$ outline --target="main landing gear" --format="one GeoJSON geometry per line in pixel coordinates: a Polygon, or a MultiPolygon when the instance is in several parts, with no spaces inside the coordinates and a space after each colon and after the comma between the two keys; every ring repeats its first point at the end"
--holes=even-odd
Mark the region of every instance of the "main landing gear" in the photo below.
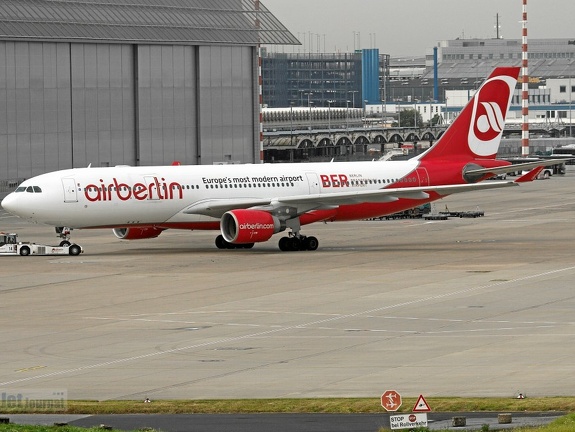
{"type": "Polygon", "coordinates": [[[286,221],[286,225],[291,231],[286,238],[285,236],[279,240],[279,249],[282,251],[306,251],[304,250],[314,251],[318,248],[319,242],[317,238],[313,236],[305,236],[300,234],[301,227],[299,218],[294,218],[286,221]]]}
{"type": "MultiPolygon", "coordinates": [[[[317,249],[319,245],[318,239],[312,235],[308,237],[300,235],[289,234],[291,235],[287,237],[282,237],[279,241],[279,249],[282,251],[301,251],[308,250],[312,251],[317,249]]],[[[231,243],[225,240],[221,234],[216,237],[215,244],[218,249],[252,249],[255,243],[237,244],[231,243]]]]}
{"type": "MultiPolygon", "coordinates": [[[[313,236],[305,236],[300,234],[300,223],[299,218],[285,220],[285,225],[282,230],[287,227],[290,231],[287,236],[280,238],[278,246],[281,251],[313,251],[318,249],[319,243],[318,239],[313,236]]],[[[218,249],[251,249],[255,243],[237,244],[229,243],[221,234],[216,237],[215,243],[218,249]]]]}
{"type": "Polygon", "coordinates": [[[317,238],[313,236],[305,237],[307,236],[297,235],[292,234],[288,237],[282,237],[279,241],[279,249],[282,251],[299,251],[308,250],[313,251],[317,249],[319,245],[319,242],[317,238]]]}
{"type": "Polygon", "coordinates": [[[60,247],[64,247],[71,246],[70,238],[71,234],[71,229],[67,227],[55,227],[55,230],[58,235],[58,237],[62,240],[59,245],[60,247]]]}

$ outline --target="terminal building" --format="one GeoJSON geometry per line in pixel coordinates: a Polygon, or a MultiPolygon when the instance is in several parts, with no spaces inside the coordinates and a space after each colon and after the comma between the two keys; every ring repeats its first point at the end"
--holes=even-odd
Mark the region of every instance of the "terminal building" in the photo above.
{"type": "MultiPolygon", "coordinates": [[[[439,134],[428,128],[437,126],[445,128],[457,115],[486,77],[498,66],[520,66],[522,62],[522,40],[488,39],[457,39],[438,43],[437,47],[429,49],[427,57],[405,58],[380,57],[378,77],[380,100],[367,100],[360,91],[361,86],[358,81],[363,78],[361,55],[357,52],[338,55],[340,59],[354,59],[354,84],[345,83],[340,92],[326,91],[344,81],[333,78],[353,75],[328,63],[338,57],[331,54],[276,54],[264,63],[264,102],[284,108],[272,108],[264,112],[264,127],[267,133],[264,143],[267,160],[282,159],[282,154],[289,154],[289,160],[323,157],[324,161],[334,157],[372,157],[372,150],[383,151],[389,147],[413,140],[433,141],[439,134]],[[421,120],[414,131],[396,131],[402,127],[399,112],[417,110],[421,120]],[[284,62],[282,66],[275,65],[271,59],[284,62]],[[354,105],[346,94],[356,96],[354,105]],[[437,61],[437,78],[433,71],[437,61]],[[282,88],[281,95],[272,94],[282,88]],[[318,133],[310,134],[309,129],[314,129],[318,133]],[[300,79],[301,75],[312,79],[300,79]],[[346,86],[354,88],[351,93],[346,86]]],[[[537,39],[529,41],[529,115],[532,153],[548,154],[553,147],[572,142],[567,140],[572,134],[575,87],[575,39],[537,39]]],[[[505,131],[505,139],[501,146],[501,155],[508,156],[520,153],[522,91],[518,85],[514,93],[505,131]]]]}
{"type": "Polygon", "coordinates": [[[365,49],[350,53],[264,53],[262,57],[263,95],[264,104],[270,108],[295,107],[322,107],[361,108],[367,104],[378,103],[386,98],[385,91],[389,74],[389,55],[379,53],[379,49],[365,49]]]}
{"type": "Polygon", "coordinates": [[[236,161],[247,163],[260,162],[258,50],[260,44],[299,44],[298,40],[257,0],[133,0],[126,2],[111,0],[0,0],[0,188],[9,189],[21,179],[53,170],[87,166],[142,165],[163,165],[178,161],[184,164],[209,164],[236,161]]]}
{"type": "MultiPolygon", "coordinates": [[[[287,108],[291,106],[340,107],[361,107],[383,103],[445,103],[449,91],[474,91],[496,66],[520,66],[522,61],[522,44],[520,39],[457,39],[439,42],[436,47],[428,49],[425,57],[392,57],[379,53],[379,76],[375,81],[367,76],[368,64],[364,53],[377,50],[361,50],[351,53],[266,53],[263,58],[263,79],[264,103],[271,108],[287,108]],[[366,82],[378,86],[378,97],[366,96],[362,91],[366,82]],[[434,73],[434,65],[437,60],[437,79],[434,73]]],[[[529,67],[531,104],[542,105],[562,100],[568,103],[572,98],[570,84],[552,84],[562,86],[551,92],[548,80],[575,80],[575,40],[565,39],[534,39],[529,41],[529,67]]]]}
{"type": "MultiPolygon", "coordinates": [[[[389,101],[405,102],[410,101],[424,102],[434,100],[445,102],[446,92],[453,90],[475,90],[496,66],[522,66],[522,41],[518,39],[456,39],[439,42],[436,47],[427,49],[426,58],[402,59],[391,59],[390,96],[389,101]],[[434,72],[434,64],[437,60],[437,81],[434,72]],[[434,84],[438,89],[438,95],[434,94],[434,84]]],[[[575,76],[575,40],[565,39],[530,39],[528,45],[528,52],[529,87],[535,96],[539,90],[543,95],[548,79],[566,79],[575,76]]],[[[539,97],[533,97],[533,103],[548,102],[539,97]]]]}

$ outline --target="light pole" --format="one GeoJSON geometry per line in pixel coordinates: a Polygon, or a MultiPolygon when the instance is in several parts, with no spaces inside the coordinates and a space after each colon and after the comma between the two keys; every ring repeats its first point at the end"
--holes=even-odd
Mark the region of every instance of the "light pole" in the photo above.
{"type": "Polygon", "coordinates": [[[293,101],[291,101],[290,104],[290,143],[292,150],[293,148],[293,101]]]}
{"type": "Polygon", "coordinates": [[[306,93],[306,94],[308,97],[309,116],[309,129],[311,133],[312,127],[312,109],[310,96],[314,94],[311,92],[306,93]]]}
{"type": "Polygon", "coordinates": [[[352,95],[352,108],[355,108],[355,94],[359,92],[356,90],[352,91],[348,91],[347,93],[349,94],[350,92],[352,95]]]}
{"type": "Polygon", "coordinates": [[[331,100],[327,100],[328,106],[328,137],[331,144],[331,104],[335,101],[331,100]]]}
{"type": "Polygon", "coordinates": [[[348,100],[346,100],[346,113],[345,117],[346,125],[346,134],[350,133],[349,132],[349,122],[348,118],[349,114],[349,105],[350,101],[348,100]]]}
{"type": "Polygon", "coordinates": [[[572,94],[573,88],[571,82],[571,75],[569,78],[569,135],[571,138],[572,134],[572,94]]]}
{"type": "MultiPolygon", "coordinates": [[[[359,92],[356,90],[353,91],[347,91],[348,94],[352,93],[352,119],[354,118],[355,104],[355,94],[359,92]]],[[[347,102],[349,102],[348,100],[347,102]]]]}

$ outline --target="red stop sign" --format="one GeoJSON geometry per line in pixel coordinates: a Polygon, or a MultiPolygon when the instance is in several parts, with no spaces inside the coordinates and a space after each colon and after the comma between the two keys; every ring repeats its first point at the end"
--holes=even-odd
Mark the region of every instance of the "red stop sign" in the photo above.
{"type": "Polygon", "coordinates": [[[401,395],[394,390],[387,390],[382,394],[381,399],[381,404],[384,409],[388,411],[397,411],[400,407],[402,403],[401,395]]]}

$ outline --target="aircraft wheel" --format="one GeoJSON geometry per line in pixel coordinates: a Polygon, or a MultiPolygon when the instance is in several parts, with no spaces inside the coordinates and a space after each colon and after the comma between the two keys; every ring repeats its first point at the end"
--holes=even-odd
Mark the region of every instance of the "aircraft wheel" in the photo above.
{"type": "Polygon", "coordinates": [[[226,249],[226,245],[227,243],[221,234],[217,236],[215,240],[215,244],[218,249],[226,249]]]}
{"type": "Polygon", "coordinates": [[[24,246],[20,248],[20,252],[19,252],[21,256],[29,256],[31,251],[30,252],[30,248],[28,246],[24,246]]]}
{"type": "Polygon", "coordinates": [[[290,237],[292,238],[288,238],[288,244],[287,242],[288,247],[288,251],[296,251],[300,250],[301,246],[301,242],[299,238],[295,237],[290,237]]]}
{"type": "Polygon", "coordinates": [[[278,244],[280,250],[283,251],[288,251],[288,244],[289,238],[287,237],[281,237],[278,244]]]}
{"type": "Polygon", "coordinates": [[[60,247],[64,247],[71,246],[71,242],[66,240],[62,240],[64,241],[61,241],[59,245],[60,247]]]}
{"type": "Polygon", "coordinates": [[[254,243],[247,243],[243,244],[237,246],[240,247],[244,249],[252,249],[254,247],[254,243]]]}
{"type": "Polygon", "coordinates": [[[317,250],[318,246],[319,246],[319,242],[317,238],[313,236],[311,236],[306,238],[304,242],[303,241],[305,250],[309,250],[312,251],[317,250]]]}
{"type": "Polygon", "coordinates": [[[69,254],[73,256],[76,256],[80,254],[81,252],[81,247],[78,245],[74,244],[70,246],[69,250],[69,254]]]}

